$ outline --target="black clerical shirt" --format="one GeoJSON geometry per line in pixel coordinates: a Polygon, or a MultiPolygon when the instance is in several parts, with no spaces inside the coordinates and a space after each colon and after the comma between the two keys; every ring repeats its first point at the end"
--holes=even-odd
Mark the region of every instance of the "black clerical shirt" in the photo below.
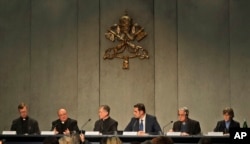
{"type": "Polygon", "coordinates": [[[28,120],[30,118],[26,117],[28,118],[20,118],[21,120],[21,125],[22,133],[24,134],[28,133],[27,134],[29,133],[28,120]]]}
{"type": "Polygon", "coordinates": [[[69,118],[64,122],[61,122],[60,119],[58,119],[52,122],[52,126],[51,130],[54,130],[55,127],[56,129],[59,133],[57,134],[63,134],[63,133],[67,128],[71,133],[75,131],[75,132],[79,132],[79,127],[78,129],[77,121],[73,119],[69,118]]]}
{"type": "Polygon", "coordinates": [[[23,118],[20,117],[12,121],[11,129],[12,131],[16,131],[17,134],[39,134],[40,132],[39,128],[38,123],[37,121],[29,117],[23,118]]]}
{"type": "Polygon", "coordinates": [[[95,122],[95,124],[94,131],[98,131],[103,134],[113,134],[115,130],[116,132],[117,130],[118,122],[110,117],[107,117],[109,118],[102,120],[104,119],[100,119],[95,122]]]}

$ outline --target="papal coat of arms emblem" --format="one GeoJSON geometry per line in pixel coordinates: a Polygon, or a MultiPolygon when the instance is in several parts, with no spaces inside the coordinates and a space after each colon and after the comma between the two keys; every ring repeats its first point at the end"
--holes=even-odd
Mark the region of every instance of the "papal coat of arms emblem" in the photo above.
{"type": "Polygon", "coordinates": [[[148,53],[148,51],[141,46],[137,44],[147,36],[147,33],[145,32],[143,27],[136,23],[134,23],[132,18],[128,16],[127,12],[126,14],[119,19],[119,24],[114,24],[109,28],[105,34],[105,37],[109,40],[113,42],[117,42],[119,43],[115,46],[106,50],[105,49],[104,60],[109,59],[118,58],[123,59],[123,69],[128,69],[129,67],[129,59],[132,58],[147,59],[149,58],[148,53]]]}

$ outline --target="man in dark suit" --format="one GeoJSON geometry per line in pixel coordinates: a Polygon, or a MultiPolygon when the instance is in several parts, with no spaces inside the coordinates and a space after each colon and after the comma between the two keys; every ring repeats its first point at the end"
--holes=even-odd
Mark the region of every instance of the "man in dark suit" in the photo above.
{"type": "Polygon", "coordinates": [[[39,126],[37,121],[28,116],[28,106],[26,104],[22,103],[18,105],[18,109],[20,116],[20,117],[12,121],[11,130],[12,131],[16,131],[17,134],[40,134],[39,126]]]}
{"type": "Polygon", "coordinates": [[[151,134],[158,134],[162,132],[159,124],[156,117],[148,114],[146,114],[146,112],[144,104],[140,103],[139,103],[135,105],[134,106],[133,112],[134,116],[131,120],[127,126],[124,131],[137,131],[138,133],[138,135],[151,134]]]}
{"type": "Polygon", "coordinates": [[[223,112],[223,119],[225,120],[218,121],[216,127],[214,129],[215,132],[224,132],[222,133],[227,134],[229,133],[229,129],[232,128],[240,128],[240,123],[237,121],[233,120],[234,116],[234,112],[232,108],[228,107],[226,107],[225,109],[224,107],[222,114],[223,112]]]}
{"type": "Polygon", "coordinates": [[[68,115],[66,109],[62,108],[60,109],[59,109],[57,113],[59,118],[59,119],[56,120],[52,122],[52,126],[51,131],[52,129],[55,133],[56,134],[63,134],[68,135],[72,133],[78,133],[79,131],[78,124],[77,126],[77,121],[68,117],[68,115]]]}
{"type": "Polygon", "coordinates": [[[101,105],[99,108],[99,120],[96,121],[94,127],[94,131],[98,131],[103,134],[112,134],[116,131],[117,131],[118,122],[110,117],[110,107],[107,105],[101,105]]]}
{"type": "Polygon", "coordinates": [[[174,122],[173,127],[170,131],[177,132],[181,132],[181,135],[195,135],[200,134],[201,130],[199,122],[195,120],[189,118],[189,111],[187,107],[183,107],[178,109],[178,121],[174,122]]]}

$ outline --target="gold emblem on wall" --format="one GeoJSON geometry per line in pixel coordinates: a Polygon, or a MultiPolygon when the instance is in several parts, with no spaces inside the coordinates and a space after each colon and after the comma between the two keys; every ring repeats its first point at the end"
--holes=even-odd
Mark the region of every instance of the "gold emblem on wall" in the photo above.
{"type": "Polygon", "coordinates": [[[136,23],[133,23],[133,18],[129,17],[127,13],[124,13],[126,14],[119,19],[119,24],[115,24],[109,28],[105,34],[105,37],[109,40],[113,42],[117,41],[118,43],[117,45],[111,48],[108,48],[105,52],[104,56],[104,60],[116,58],[123,59],[123,69],[128,69],[129,67],[129,59],[134,58],[144,59],[148,59],[149,58],[148,53],[148,51],[138,44],[140,41],[144,39],[147,35],[146,31],[145,33],[143,27],[136,23]]]}

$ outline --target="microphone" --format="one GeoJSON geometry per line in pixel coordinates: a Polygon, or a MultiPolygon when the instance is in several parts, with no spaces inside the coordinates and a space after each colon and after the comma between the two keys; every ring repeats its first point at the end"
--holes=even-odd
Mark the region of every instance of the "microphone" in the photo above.
{"type": "Polygon", "coordinates": [[[83,129],[88,123],[89,122],[91,121],[90,117],[82,126],[81,129],[81,133],[83,130],[83,129]]]}
{"type": "Polygon", "coordinates": [[[164,126],[163,125],[162,131],[163,129],[163,133],[165,133],[165,128],[174,122],[172,121],[171,121],[168,123],[164,126]]]}

